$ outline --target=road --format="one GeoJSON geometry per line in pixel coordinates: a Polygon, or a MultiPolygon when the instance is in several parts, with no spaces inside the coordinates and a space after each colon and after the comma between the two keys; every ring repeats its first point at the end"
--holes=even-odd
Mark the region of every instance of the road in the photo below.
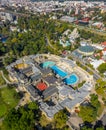
{"type": "Polygon", "coordinates": [[[90,31],[92,33],[98,34],[104,36],[106,36],[106,32],[101,31],[101,33],[99,30],[92,28],[83,26],[72,24],[71,25],[75,27],[83,30],[90,31]]]}
{"type": "Polygon", "coordinates": [[[93,72],[94,77],[96,80],[100,78],[102,78],[98,73],[98,72],[90,68],[89,66],[85,65],[85,64],[82,59],[80,59],[76,57],[71,53],[67,55],[72,57],[71,58],[75,61],[79,62],[82,66],[84,66],[88,69],[88,73],[89,71],[93,72]]]}
{"type": "Polygon", "coordinates": [[[29,17],[31,14],[21,13],[13,11],[7,10],[0,10],[0,12],[4,12],[13,14],[19,16],[29,17]]]}

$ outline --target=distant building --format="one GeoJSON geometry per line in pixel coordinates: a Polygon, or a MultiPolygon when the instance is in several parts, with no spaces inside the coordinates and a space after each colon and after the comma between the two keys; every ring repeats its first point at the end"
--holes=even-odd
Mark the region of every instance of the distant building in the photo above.
{"type": "Polygon", "coordinates": [[[59,19],[62,21],[69,22],[71,23],[75,21],[77,19],[74,17],[67,16],[63,16],[59,19]]]}
{"type": "Polygon", "coordinates": [[[10,30],[13,31],[17,31],[17,27],[15,26],[10,26],[10,30]]]}
{"type": "Polygon", "coordinates": [[[97,28],[100,28],[104,26],[105,25],[101,22],[96,22],[91,25],[97,28]]]}
{"type": "Polygon", "coordinates": [[[105,41],[101,43],[101,46],[104,48],[106,48],[106,41],[105,41]]]}
{"type": "Polygon", "coordinates": [[[68,41],[66,41],[64,42],[61,38],[59,42],[63,47],[66,47],[71,45],[72,44],[68,41]]]}
{"type": "Polygon", "coordinates": [[[81,46],[78,48],[78,52],[84,55],[84,56],[88,56],[93,55],[94,51],[94,48],[91,46],[85,45],[87,46],[81,46]]]}

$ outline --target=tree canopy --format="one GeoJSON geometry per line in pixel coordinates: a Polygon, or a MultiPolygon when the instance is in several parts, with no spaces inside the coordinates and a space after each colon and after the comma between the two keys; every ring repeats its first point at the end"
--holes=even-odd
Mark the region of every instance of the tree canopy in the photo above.
{"type": "Polygon", "coordinates": [[[6,129],[11,130],[32,130],[36,121],[38,121],[40,116],[40,110],[38,108],[37,104],[33,102],[29,104],[26,108],[24,107],[20,107],[20,108],[16,110],[17,109],[12,109],[6,116],[3,123],[4,123],[4,127],[5,125],[6,129]]]}
{"type": "Polygon", "coordinates": [[[102,73],[106,72],[106,63],[102,63],[98,68],[99,72],[102,73]]]}
{"type": "Polygon", "coordinates": [[[94,94],[89,95],[91,96],[91,97],[90,101],[92,102],[90,102],[92,106],[98,110],[98,109],[100,106],[100,102],[98,100],[98,95],[94,94]]]}
{"type": "Polygon", "coordinates": [[[100,102],[98,100],[98,96],[95,94],[91,94],[90,97],[91,95],[90,104],[86,106],[80,106],[80,111],[79,116],[84,120],[82,121],[92,122],[96,119],[97,115],[98,108],[100,107],[100,102]]]}
{"type": "Polygon", "coordinates": [[[67,116],[64,110],[60,110],[59,112],[54,115],[55,124],[56,128],[62,128],[66,125],[67,117],[67,116]]]}

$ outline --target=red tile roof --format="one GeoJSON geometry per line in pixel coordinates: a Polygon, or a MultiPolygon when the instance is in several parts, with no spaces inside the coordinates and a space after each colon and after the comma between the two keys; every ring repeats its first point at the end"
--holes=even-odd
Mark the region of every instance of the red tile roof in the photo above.
{"type": "Polygon", "coordinates": [[[36,86],[40,91],[44,91],[43,90],[47,89],[47,87],[46,83],[43,82],[39,82],[36,86]]]}
{"type": "Polygon", "coordinates": [[[106,48],[104,48],[103,51],[106,51],[106,48]]]}
{"type": "Polygon", "coordinates": [[[106,46],[106,41],[104,42],[102,42],[101,45],[106,46]]]}

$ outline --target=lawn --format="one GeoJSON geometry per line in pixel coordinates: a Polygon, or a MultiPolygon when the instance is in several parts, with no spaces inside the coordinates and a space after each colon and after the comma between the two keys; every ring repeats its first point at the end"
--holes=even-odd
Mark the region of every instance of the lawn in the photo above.
{"type": "Polygon", "coordinates": [[[7,110],[7,107],[5,103],[3,102],[1,102],[0,105],[0,117],[1,117],[6,114],[7,110]]]}
{"type": "Polygon", "coordinates": [[[2,117],[12,108],[16,106],[19,100],[20,99],[18,99],[13,95],[17,94],[14,88],[7,88],[9,87],[1,89],[0,90],[0,117],[2,117]]]}
{"type": "Polygon", "coordinates": [[[16,100],[14,96],[16,92],[14,89],[4,88],[3,90],[2,88],[1,94],[3,101],[9,105],[9,106],[13,107],[17,105],[17,100],[18,102],[17,98],[16,100]]]}
{"type": "Polygon", "coordinates": [[[97,113],[99,117],[101,115],[104,109],[104,104],[101,103],[101,105],[99,109],[98,108],[98,113],[97,113]]]}
{"type": "Polygon", "coordinates": [[[6,130],[5,127],[4,127],[2,122],[0,122],[0,130],[6,130]]]}
{"type": "Polygon", "coordinates": [[[0,72],[0,74],[0,86],[5,84],[5,81],[2,77],[0,72]]]}

